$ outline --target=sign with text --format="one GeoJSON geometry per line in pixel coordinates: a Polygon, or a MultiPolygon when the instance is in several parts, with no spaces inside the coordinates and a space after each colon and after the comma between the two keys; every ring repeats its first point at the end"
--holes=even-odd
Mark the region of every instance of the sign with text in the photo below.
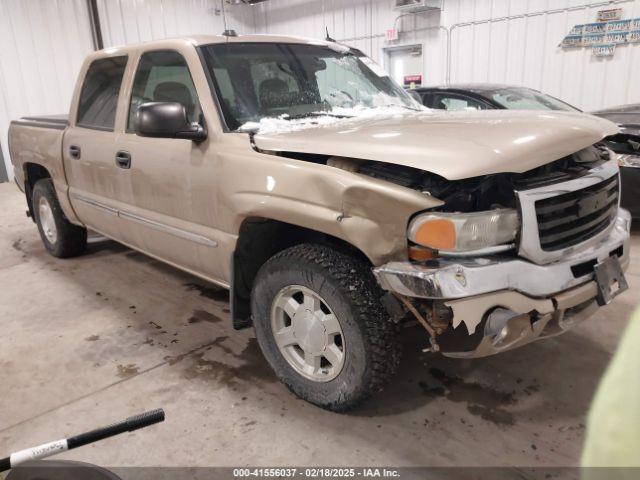
{"type": "Polygon", "coordinates": [[[615,21],[609,22],[605,25],[607,25],[607,32],[629,31],[628,30],[630,29],[631,21],[632,20],[618,20],[620,21],[615,21]]]}
{"type": "Polygon", "coordinates": [[[387,29],[385,35],[385,40],[389,42],[393,41],[397,41],[399,37],[399,33],[397,29],[393,28],[394,29],[387,29]]]}
{"type": "Polygon", "coordinates": [[[613,20],[618,20],[622,18],[622,11],[621,7],[616,9],[612,9],[599,11],[597,15],[597,20],[600,22],[605,22],[613,20]]]}
{"type": "Polygon", "coordinates": [[[561,44],[561,47],[566,48],[578,47],[582,47],[583,45],[584,37],[581,35],[567,35],[563,40],[561,44]]]}
{"type": "Polygon", "coordinates": [[[613,9],[598,12],[598,22],[585,24],[575,25],[558,46],[565,49],[586,47],[592,49],[592,55],[600,57],[610,57],[614,55],[617,46],[640,43],[640,18],[622,19],[622,9],[613,9]]]}
{"type": "Polygon", "coordinates": [[[593,47],[593,55],[597,57],[608,57],[613,56],[615,52],[616,44],[604,44],[598,45],[593,47]]]}
{"type": "Polygon", "coordinates": [[[404,78],[404,86],[408,86],[412,88],[422,85],[423,76],[421,74],[417,74],[415,75],[405,75],[404,78]]]}
{"type": "Polygon", "coordinates": [[[582,37],[583,39],[583,46],[587,47],[591,47],[599,45],[604,43],[605,39],[605,35],[603,34],[598,34],[594,35],[586,35],[582,37]]]}
{"type": "Polygon", "coordinates": [[[605,33],[606,31],[607,24],[605,23],[589,23],[591,24],[587,24],[583,25],[583,34],[596,34],[605,33]]]}

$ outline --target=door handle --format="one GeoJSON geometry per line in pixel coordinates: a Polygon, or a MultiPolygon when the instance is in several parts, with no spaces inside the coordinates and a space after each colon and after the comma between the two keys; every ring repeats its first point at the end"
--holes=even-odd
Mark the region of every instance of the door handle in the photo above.
{"type": "Polygon", "coordinates": [[[123,151],[118,151],[115,157],[116,161],[116,165],[120,168],[127,169],[129,169],[131,165],[131,155],[129,152],[123,151]]]}
{"type": "Polygon", "coordinates": [[[76,159],[80,159],[81,155],[81,150],[79,146],[75,145],[70,145],[69,148],[69,154],[71,158],[76,159]]]}

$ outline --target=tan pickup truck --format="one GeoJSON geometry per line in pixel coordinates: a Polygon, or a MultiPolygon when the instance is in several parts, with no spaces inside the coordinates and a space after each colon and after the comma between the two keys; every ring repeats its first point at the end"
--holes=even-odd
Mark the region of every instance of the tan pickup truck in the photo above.
{"type": "Polygon", "coordinates": [[[287,37],[226,35],[174,39],[103,50],[89,55],[82,68],[68,116],[26,117],[10,124],[10,152],[17,184],[25,192],[30,214],[37,224],[46,249],[56,257],[70,257],[84,252],[88,228],[230,290],[234,328],[253,326],[264,356],[282,381],[298,396],[330,410],[349,409],[383,386],[396,369],[399,359],[398,330],[411,325],[422,330],[426,347],[452,357],[481,357],[561,333],[627,288],[623,272],[629,262],[629,213],[619,208],[619,177],[616,156],[598,143],[617,129],[608,121],[580,113],[495,111],[447,113],[422,108],[363,53],[336,43],[287,37]]]}

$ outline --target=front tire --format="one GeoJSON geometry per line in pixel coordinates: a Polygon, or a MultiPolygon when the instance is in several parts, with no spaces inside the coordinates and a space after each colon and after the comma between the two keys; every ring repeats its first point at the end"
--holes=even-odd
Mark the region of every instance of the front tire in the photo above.
{"type": "Polygon", "coordinates": [[[43,243],[48,252],[57,258],[70,258],[81,254],[86,250],[87,240],[87,232],[85,228],[75,225],[68,221],[59,203],[52,180],[49,178],[38,180],[33,188],[32,203],[34,215],[43,243]]]}
{"type": "Polygon", "coordinates": [[[252,314],[257,339],[265,357],[281,381],[297,396],[318,406],[333,411],[345,411],[353,408],[381,389],[396,371],[401,351],[395,328],[380,300],[382,292],[372,275],[370,266],[363,260],[326,246],[314,244],[301,244],[278,253],[264,264],[257,275],[252,293],[252,314]]]}

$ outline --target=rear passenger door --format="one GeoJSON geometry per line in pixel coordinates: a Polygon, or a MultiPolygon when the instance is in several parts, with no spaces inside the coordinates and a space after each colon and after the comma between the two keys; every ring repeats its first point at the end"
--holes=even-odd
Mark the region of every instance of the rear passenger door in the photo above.
{"type": "Polygon", "coordinates": [[[127,63],[127,56],[122,55],[96,59],[91,62],[86,70],[79,97],[71,114],[70,125],[64,136],[62,155],[69,188],[69,194],[72,205],[79,219],[89,227],[115,239],[122,239],[122,230],[117,214],[119,207],[127,202],[129,186],[122,179],[115,161],[115,127],[117,107],[127,63]]]}

